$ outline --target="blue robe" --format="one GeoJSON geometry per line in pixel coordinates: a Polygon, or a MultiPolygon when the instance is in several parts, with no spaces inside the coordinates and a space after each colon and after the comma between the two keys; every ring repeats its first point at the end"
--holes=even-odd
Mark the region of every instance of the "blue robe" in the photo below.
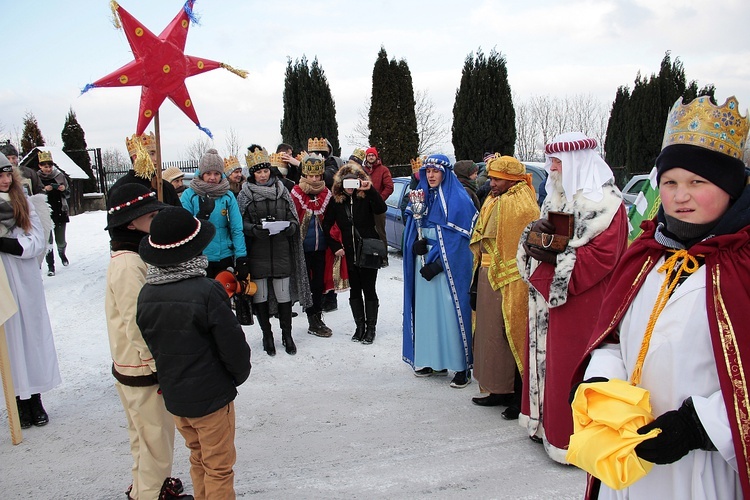
{"type": "Polygon", "coordinates": [[[478,214],[475,206],[451,168],[446,168],[442,183],[436,188],[431,190],[428,185],[424,166],[420,171],[420,180],[417,189],[423,189],[426,195],[427,213],[422,219],[422,226],[429,243],[429,252],[424,256],[426,265],[439,259],[444,270],[427,283],[418,272],[421,267],[418,256],[414,256],[411,249],[417,237],[417,225],[411,209],[411,204],[407,206],[403,253],[404,298],[403,317],[403,360],[415,368],[415,336],[419,345],[432,339],[432,344],[426,344],[426,351],[419,347],[419,366],[429,366],[437,370],[447,368],[456,371],[470,369],[473,364],[471,328],[471,312],[469,296],[473,266],[473,256],[469,248],[469,242],[478,214]]]}

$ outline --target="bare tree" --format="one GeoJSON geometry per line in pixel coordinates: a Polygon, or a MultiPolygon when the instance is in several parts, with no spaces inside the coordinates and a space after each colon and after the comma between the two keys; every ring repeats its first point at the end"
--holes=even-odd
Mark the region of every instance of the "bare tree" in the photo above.
{"type": "Polygon", "coordinates": [[[131,165],[131,160],[119,149],[114,147],[110,147],[102,150],[102,161],[104,169],[123,170],[128,170],[131,165]]]}
{"type": "Polygon", "coordinates": [[[212,140],[201,134],[198,138],[187,146],[183,152],[183,158],[187,160],[200,161],[201,158],[207,150],[213,147],[212,140]]]}
{"type": "MultiPolygon", "coordinates": [[[[361,107],[357,108],[357,120],[351,133],[346,136],[348,142],[352,143],[355,147],[366,148],[369,146],[369,141],[370,131],[368,123],[369,123],[370,98],[367,98],[361,107]]],[[[416,120],[419,120],[418,115],[416,120]]]]}
{"type": "MultiPolygon", "coordinates": [[[[533,112],[531,102],[522,102],[515,106],[516,132],[516,138],[515,151],[517,158],[523,161],[535,161],[537,158],[537,142],[539,134],[539,129],[533,117],[533,112]]],[[[514,97],[514,102],[520,102],[517,97],[514,97]]]]}
{"type": "Polygon", "coordinates": [[[241,145],[241,141],[237,132],[233,127],[230,127],[227,132],[225,139],[225,146],[228,156],[234,156],[238,158],[240,157],[241,145]]]}

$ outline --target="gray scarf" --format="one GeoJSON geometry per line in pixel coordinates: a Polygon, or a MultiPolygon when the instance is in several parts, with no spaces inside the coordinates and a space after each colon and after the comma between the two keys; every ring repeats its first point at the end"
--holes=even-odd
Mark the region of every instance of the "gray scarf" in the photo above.
{"type": "Polygon", "coordinates": [[[206,269],[208,265],[208,258],[204,255],[200,255],[180,264],[173,266],[158,267],[149,264],[147,268],[147,275],[146,280],[147,284],[158,285],[181,281],[189,278],[201,276],[206,276],[206,269]]]}
{"type": "Polygon", "coordinates": [[[217,184],[207,183],[199,178],[195,178],[190,182],[190,186],[196,194],[202,197],[207,196],[211,198],[217,198],[223,196],[228,191],[230,187],[228,179],[224,178],[217,184]]]}

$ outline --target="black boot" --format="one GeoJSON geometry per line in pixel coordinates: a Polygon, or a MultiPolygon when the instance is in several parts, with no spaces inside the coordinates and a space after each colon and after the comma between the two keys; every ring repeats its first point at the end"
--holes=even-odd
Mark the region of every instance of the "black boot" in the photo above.
{"type": "Polygon", "coordinates": [[[241,325],[253,325],[254,323],[252,309],[251,297],[243,294],[235,294],[232,298],[237,318],[241,325]]]}
{"type": "Polygon", "coordinates": [[[32,395],[29,405],[31,413],[33,425],[38,426],[42,426],[46,425],[49,421],[49,417],[42,404],[41,397],[39,393],[32,395]]]}
{"type": "Polygon", "coordinates": [[[326,326],[322,320],[322,313],[320,312],[315,313],[307,312],[309,328],[308,326],[308,333],[316,336],[321,337],[327,338],[332,336],[332,330],[326,326]]]}
{"type": "Polygon", "coordinates": [[[324,295],[322,307],[322,312],[331,312],[337,310],[338,306],[337,305],[337,296],[336,291],[332,290],[324,295]]]}
{"type": "Polygon", "coordinates": [[[361,297],[349,298],[350,307],[356,326],[355,332],[351,339],[353,341],[358,342],[362,341],[365,335],[365,308],[364,303],[361,297]]]}
{"type": "Polygon", "coordinates": [[[30,407],[30,400],[28,399],[25,400],[21,399],[17,396],[16,398],[17,404],[20,423],[20,428],[25,429],[32,427],[32,415],[30,407]]]}
{"type": "Polygon", "coordinates": [[[68,266],[69,262],[67,258],[65,253],[67,245],[67,244],[61,247],[58,246],[58,254],[60,258],[63,265],[64,266],[68,266]]]}
{"type": "Polygon", "coordinates": [[[368,345],[373,343],[374,338],[376,334],[376,329],[379,306],[379,301],[377,300],[365,302],[366,322],[366,330],[365,335],[362,341],[362,344],[368,345]]]}
{"type": "Polygon", "coordinates": [[[273,334],[271,328],[268,301],[254,304],[254,308],[263,337],[263,350],[270,356],[275,356],[276,352],[274,343],[273,334]]]}
{"type": "Polygon", "coordinates": [[[282,333],[282,343],[284,346],[287,353],[293,356],[298,351],[292,337],[292,302],[287,302],[285,303],[278,303],[278,309],[279,321],[282,333]]]}
{"type": "MultiPolygon", "coordinates": [[[[182,482],[177,478],[166,478],[163,484],[159,495],[158,500],[171,500],[175,499],[188,500],[194,500],[194,496],[187,494],[183,494],[184,490],[182,482]]],[[[128,496],[129,498],[129,491],[128,496]]]]}
{"type": "Polygon", "coordinates": [[[48,267],[48,271],[47,275],[50,276],[55,276],[55,265],[54,254],[52,250],[50,250],[46,255],[46,260],[48,267]]]}

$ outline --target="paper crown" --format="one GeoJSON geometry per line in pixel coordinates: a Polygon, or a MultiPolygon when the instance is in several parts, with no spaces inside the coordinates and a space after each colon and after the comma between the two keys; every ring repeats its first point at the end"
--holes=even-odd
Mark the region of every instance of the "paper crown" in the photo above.
{"type": "Polygon", "coordinates": [[[307,150],[313,152],[317,151],[324,152],[328,152],[328,146],[327,142],[325,138],[319,138],[308,138],[308,145],[307,150]]]}
{"type": "Polygon", "coordinates": [[[729,97],[721,107],[713,104],[708,96],[701,96],[687,104],[683,104],[681,96],[674,104],[669,112],[663,141],[662,149],[671,145],[680,144],[697,146],[727,155],[733,158],[742,159],[744,149],[750,125],[746,111],[745,116],[740,115],[738,102],[735,96],[729,97]]]}
{"type": "Polygon", "coordinates": [[[270,168],[271,164],[270,163],[269,155],[266,149],[263,148],[246,154],[246,160],[247,166],[250,171],[254,171],[259,170],[262,168],[270,168]]]}
{"type": "Polygon", "coordinates": [[[126,145],[129,155],[131,158],[137,155],[139,144],[148,151],[156,151],[156,141],[153,131],[148,134],[139,135],[133,134],[130,138],[126,137],[126,145]]]}
{"type": "Polygon", "coordinates": [[[412,173],[414,173],[418,172],[421,167],[423,163],[423,159],[422,157],[418,157],[410,160],[412,173]]]}
{"type": "Polygon", "coordinates": [[[273,153],[269,155],[269,159],[271,166],[279,168],[279,167],[283,168],[287,168],[286,162],[284,162],[282,153],[273,153]]]}
{"type": "Polygon", "coordinates": [[[360,161],[360,163],[364,162],[366,155],[364,150],[360,148],[355,148],[351,156],[358,158],[360,161]]]}
{"type": "Polygon", "coordinates": [[[301,163],[301,169],[302,175],[306,176],[317,175],[323,175],[325,170],[325,161],[322,156],[315,154],[304,157],[301,163]]]}
{"type": "Polygon", "coordinates": [[[53,162],[53,160],[51,152],[49,151],[38,150],[38,161],[39,163],[48,162],[53,162]]]}
{"type": "Polygon", "coordinates": [[[223,160],[224,162],[224,170],[227,174],[232,172],[235,170],[242,168],[240,162],[236,156],[231,155],[223,160]]]}

